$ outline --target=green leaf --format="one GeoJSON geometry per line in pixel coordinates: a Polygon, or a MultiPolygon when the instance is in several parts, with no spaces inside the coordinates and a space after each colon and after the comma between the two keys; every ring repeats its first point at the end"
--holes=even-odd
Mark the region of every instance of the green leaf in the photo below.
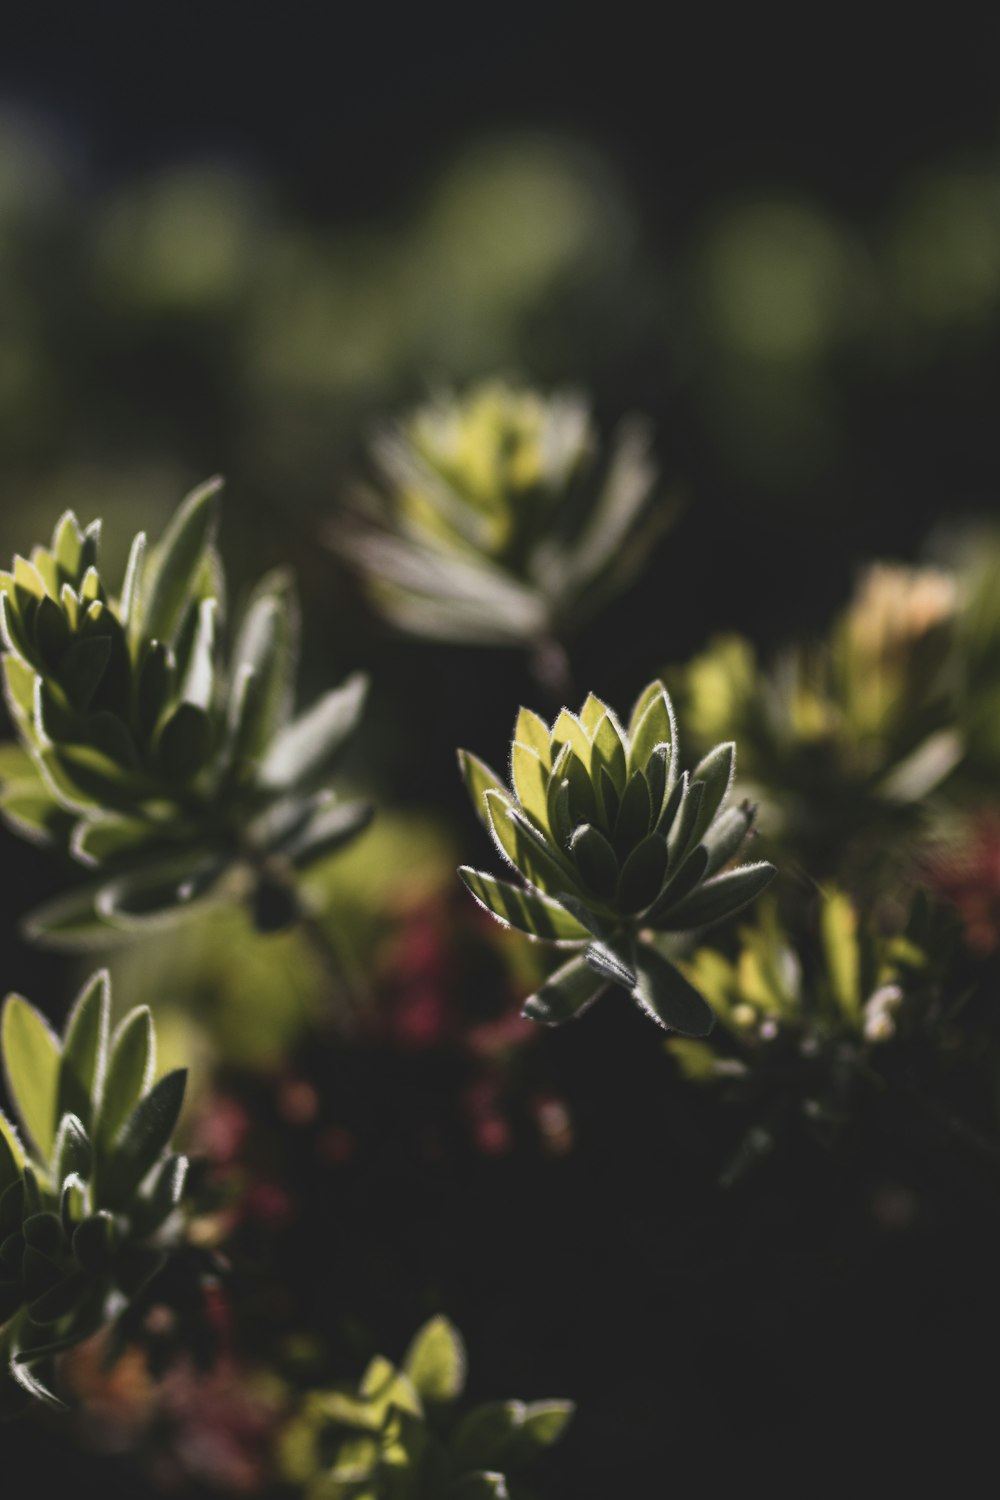
{"type": "Polygon", "coordinates": [[[698,842],[697,833],[700,822],[705,789],[703,783],[692,781],[688,787],[668,840],[669,857],[671,866],[680,865],[698,842]]]}
{"type": "Polygon", "coordinates": [[[62,610],[53,598],[48,596],[40,600],[35,619],[35,637],[39,653],[48,670],[55,671],[70,641],[70,633],[68,623],[62,610]]]}
{"type": "Polygon", "coordinates": [[[0,1199],[12,1184],[19,1181],[21,1169],[24,1161],[24,1152],[14,1127],[4,1114],[0,1110],[0,1199]]]}
{"type": "MultiPolygon", "coordinates": [[[[12,719],[25,729],[32,725],[35,711],[35,691],[36,673],[21,657],[9,652],[3,656],[2,662],[4,677],[4,694],[12,719]]],[[[0,595],[0,605],[4,601],[0,595]]]]}
{"type": "Polygon", "coordinates": [[[649,835],[652,824],[653,803],[648,782],[643,772],[639,771],[632,774],[625,787],[613,828],[613,845],[620,858],[624,859],[649,835]]]}
{"type": "Polygon", "coordinates": [[[521,1014],[528,1019],[547,1025],[558,1025],[581,1016],[604,991],[606,985],[597,979],[583,955],[573,958],[552,974],[535,994],[526,999],[521,1014]]]}
{"type": "Polygon", "coordinates": [[[843,892],[832,890],[824,893],[820,917],[823,948],[835,998],[845,1015],[857,1020],[861,1009],[860,956],[857,915],[851,900],[843,892]]]}
{"type": "Polygon", "coordinates": [[[653,832],[637,844],[623,864],[615,899],[615,905],[619,911],[630,913],[642,911],[651,905],[660,893],[666,876],[668,859],[666,842],[660,834],[653,832]]]}
{"type": "Polygon", "coordinates": [[[442,1403],[456,1400],[464,1389],[467,1363],[464,1343],[457,1329],[443,1315],[432,1319],[417,1332],[403,1360],[402,1368],[423,1400],[433,1403],[442,1403]]]}
{"type": "Polygon", "coordinates": [[[51,1324],[65,1317],[74,1310],[88,1286],[88,1277],[81,1271],[73,1271],[28,1304],[28,1315],[32,1322],[42,1326],[51,1324]]]}
{"type": "Polygon", "coordinates": [[[548,834],[548,791],[549,775],[541,759],[534,751],[515,741],[511,753],[511,775],[512,785],[522,809],[544,834],[548,834]]]}
{"type": "Polygon", "coordinates": [[[706,1000],[675,966],[648,944],[636,941],[633,948],[633,960],[637,981],[632,993],[640,1008],[659,1024],[683,1036],[702,1037],[709,1034],[714,1024],[714,1015],[706,1000]]]}
{"type": "Polygon", "coordinates": [[[68,1113],[79,1117],[85,1129],[90,1127],[95,1102],[99,1095],[107,1059],[108,1021],[110,1000],[108,972],[102,970],[91,977],[78,996],[66,1024],[60,1062],[56,1112],[59,1119],[68,1113]]]}
{"type": "Polygon", "coordinates": [[[464,883],[479,904],[504,925],[515,928],[531,937],[554,943],[575,943],[589,940],[590,932],[556,901],[538,891],[524,890],[464,865],[458,872],[464,883]]]}
{"type": "Polygon", "coordinates": [[[515,1436],[506,1461],[516,1468],[531,1461],[542,1451],[560,1440],[575,1412],[575,1403],[568,1400],[549,1399],[526,1404],[524,1408],[523,1419],[515,1436]]]}
{"type": "Polygon", "coordinates": [[[738,807],[726,809],[715,821],[702,839],[708,853],[707,875],[712,875],[737,853],[749,832],[754,820],[756,810],[747,800],[738,807]]]}
{"type": "Polygon", "coordinates": [[[632,992],[636,984],[636,975],[609,945],[597,942],[590,944],[585,953],[585,959],[590,968],[604,980],[632,992]]]}
{"type": "Polygon", "coordinates": [[[109,925],[104,931],[122,930],[135,931],[155,924],[168,925],[183,919],[199,899],[210,894],[230,862],[229,855],[202,845],[194,845],[182,853],[127,872],[107,881],[98,888],[95,897],[96,911],[109,925]]]}
{"type": "Polygon", "coordinates": [[[150,1234],[159,1228],[180,1203],[182,1198],[189,1165],[187,1157],[175,1154],[165,1158],[155,1172],[148,1194],[133,1210],[133,1220],[139,1233],[150,1234]]]}
{"type": "Polygon", "coordinates": [[[458,1425],[449,1443],[449,1455],[454,1469],[459,1472],[488,1469],[505,1462],[508,1453],[524,1419],[524,1406],[522,1402],[509,1400],[481,1404],[466,1414],[458,1425]]]}
{"type": "Polygon", "coordinates": [[[117,815],[97,816],[81,818],[76,824],[71,838],[71,851],[78,860],[90,866],[98,866],[120,860],[123,855],[134,855],[157,843],[157,833],[149,823],[117,815]]]}
{"type": "Polygon", "coordinates": [[[620,796],[625,786],[627,770],[625,748],[621,731],[613,714],[608,710],[601,719],[594,733],[591,757],[591,776],[596,779],[600,767],[606,770],[620,796]]]}
{"type": "Polygon", "coordinates": [[[95,1133],[99,1149],[106,1153],[113,1145],[119,1131],[148,1087],[155,1071],[155,1033],[152,1016],[148,1006],[139,1006],[130,1011],[119,1024],[111,1041],[109,1058],[100,1107],[97,1114],[95,1133]]]}
{"type": "Polygon", "coordinates": [[[243,616],[232,657],[232,690],[229,707],[230,730],[236,762],[259,757],[291,709],[290,690],[297,652],[298,622],[294,591],[290,581],[284,574],[272,574],[257,587],[243,616]]]}
{"type": "Polygon", "coordinates": [[[645,769],[656,747],[663,745],[670,746],[676,759],[677,730],[672,704],[663,682],[653,681],[641,694],[630,716],[629,731],[629,773],[645,769]]]}
{"type": "Polygon", "coordinates": [[[282,851],[298,871],[306,870],[359,836],[370,825],[375,809],[369,804],[361,802],[343,803],[334,802],[316,810],[308,821],[293,837],[282,843],[282,851]]]}
{"type": "Polygon", "coordinates": [[[130,549],[125,572],[118,613],[119,618],[123,626],[128,628],[140,607],[140,591],[146,547],[146,534],[140,530],[133,539],[130,549]]]}
{"type": "Polygon", "coordinates": [[[138,673],[137,704],[138,732],[143,742],[148,742],[165,711],[171,696],[175,665],[174,654],[166,644],[153,640],[146,647],[138,673]]]}
{"type": "Polygon", "coordinates": [[[700,841],[728,796],[733,780],[735,760],[735,746],[732,741],[717,746],[703,758],[692,774],[692,784],[703,783],[704,791],[691,842],[700,841]]]}
{"type": "Polygon", "coordinates": [[[311,708],[278,733],[265,755],[258,774],[259,784],[266,788],[282,790],[299,785],[328,768],[333,757],[353,731],[361,715],[368,684],[364,674],[352,674],[341,687],[326,694],[311,708]]]}
{"type": "Polygon", "coordinates": [[[101,1176],[102,1201],[112,1208],[125,1205],[162,1152],[169,1144],[181,1111],[187,1078],[187,1069],[178,1069],[167,1074],[140,1100],[122,1128],[117,1140],[114,1152],[101,1176]]]}
{"type": "Polygon", "coordinates": [[[218,599],[208,597],[199,603],[197,615],[197,624],[179,692],[180,699],[206,712],[211,708],[214,694],[215,674],[215,648],[218,607],[218,599]]]}
{"type": "Polygon", "coordinates": [[[554,893],[557,889],[576,886],[575,878],[556,849],[544,842],[540,833],[511,803],[508,794],[490,790],[485,793],[491,832],[498,849],[507,861],[533,886],[546,893],[554,893]]]}
{"type": "Polygon", "coordinates": [[[174,712],[165,722],[158,737],[157,758],[161,772],[169,781],[184,782],[195,776],[208,759],[212,741],[212,723],[207,711],[190,702],[181,702],[174,712]]]}
{"type": "Polygon", "coordinates": [[[550,777],[547,790],[547,824],[554,841],[561,850],[566,851],[573,829],[570,811],[569,781],[550,777]]]}
{"type": "Polygon", "coordinates": [[[604,835],[591,824],[583,824],[574,831],[570,841],[570,852],[584,883],[600,898],[607,901],[613,900],[619,880],[619,865],[613,849],[604,835]]]}
{"type": "Polygon", "coordinates": [[[591,742],[580,721],[570,710],[563,708],[554,722],[551,733],[551,746],[553,757],[553,771],[555,771],[559,752],[563,744],[568,744],[579,760],[586,773],[589,783],[592,748],[591,742]]]}
{"type": "Polygon", "coordinates": [[[222,485],[221,478],[214,478],[190,493],[172,520],[163,538],[148,561],[141,591],[143,607],[136,611],[136,628],[148,638],[170,643],[191,593],[192,584],[204,555],[213,542],[218,510],[218,495],[222,485]]]}
{"type": "Polygon", "coordinates": [[[73,1114],[64,1114],[61,1120],[53,1152],[53,1185],[60,1189],[67,1178],[74,1175],[85,1181],[89,1179],[92,1166],[92,1151],[90,1141],[81,1120],[73,1114]]]}
{"type": "Polygon", "coordinates": [[[72,706],[79,712],[84,712],[89,708],[107,669],[111,656],[111,641],[109,635],[96,635],[76,639],[66,652],[59,673],[59,680],[72,706]]]}
{"type": "Polygon", "coordinates": [[[124,939],[107,924],[96,910],[95,899],[99,887],[88,885],[76,888],[36,908],[23,919],[22,926],[26,938],[40,947],[73,951],[107,948],[124,939]]]}
{"type": "Polygon", "coordinates": [[[53,533],[52,554],[66,581],[74,582],[80,575],[83,556],[83,534],[73,510],[67,510],[60,516],[53,533]]]}
{"type": "Polygon", "coordinates": [[[44,1161],[48,1159],[55,1141],[57,1089],[60,1053],[59,1042],[40,1013],[19,995],[9,995],[4,1004],[0,1025],[0,1038],[3,1050],[3,1069],[7,1089],[24,1129],[44,1161]]]}
{"type": "Polygon", "coordinates": [[[105,1210],[101,1210],[80,1221],[73,1234],[72,1245],[74,1257],[82,1268],[94,1276],[104,1272],[110,1264],[114,1248],[115,1226],[113,1215],[105,1210]]]}
{"type": "Polygon", "coordinates": [[[510,792],[494,771],[484,762],[467,750],[459,749],[457,755],[460,771],[476,812],[485,827],[490,831],[490,820],[487,806],[484,799],[487,791],[497,791],[510,801],[510,792]]]}
{"type": "Polygon", "coordinates": [[[677,868],[668,880],[661,894],[645,914],[645,918],[651,925],[660,926],[672,908],[695,889],[704,877],[708,856],[704,846],[699,844],[677,868]]]}
{"type": "Polygon", "coordinates": [[[657,925],[664,930],[682,931],[704,926],[727,918],[750,903],[770,884],[777,872],[775,866],[766,861],[741,866],[707,881],[671,907],[657,925]]]}
{"type": "Polygon", "coordinates": [[[546,770],[551,770],[552,760],[550,732],[546,723],[531,710],[521,706],[515,725],[514,740],[537,754],[546,770]]]}

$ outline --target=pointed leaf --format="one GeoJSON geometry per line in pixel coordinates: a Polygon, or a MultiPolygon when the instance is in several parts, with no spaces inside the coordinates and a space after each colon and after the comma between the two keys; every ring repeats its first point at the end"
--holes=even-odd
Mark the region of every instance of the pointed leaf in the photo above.
{"type": "Polygon", "coordinates": [[[651,905],[660,893],[666,876],[668,859],[666,840],[656,832],[647,835],[631,852],[623,865],[614,904],[619,911],[630,913],[642,911],[651,905]]]}
{"type": "Polygon", "coordinates": [[[735,746],[732,741],[717,746],[703,758],[692,774],[692,784],[703,783],[704,791],[692,838],[693,843],[700,841],[728,796],[733,780],[735,761],[735,746]]]}
{"type": "Polygon", "coordinates": [[[499,921],[532,937],[555,943],[576,943],[589,940],[590,932],[556,901],[536,890],[524,890],[463,865],[458,872],[464,883],[476,900],[499,921]]]}
{"type": "Polygon", "coordinates": [[[270,789],[283,789],[298,785],[328,769],[333,757],[353,731],[361,715],[368,684],[364,674],[354,674],[340,687],[326,694],[312,707],[279,732],[266,753],[258,774],[259,784],[270,789]]]}
{"type": "Polygon", "coordinates": [[[712,875],[737,853],[751,829],[756,813],[755,807],[745,799],[739,807],[726,809],[714,822],[702,839],[708,853],[707,875],[712,875]]]}
{"type": "Polygon", "coordinates": [[[298,870],[305,871],[337,850],[344,847],[363,832],[370,824],[374,815],[374,809],[370,804],[361,802],[335,803],[318,808],[303,827],[281,844],[281,850],[298,870]]]}
{"type": "Polygon", "coordinates": [[[109,1007],[109,977],[106,970],[101,970],[89,979],[76,1001],[65,1026],[59,1075],[57,1102],[57,1117],[61,1119],[67,1113],[77,1115],[86,1130],[91,1124],[94,1102],[99,1095],[106,1063],[109,1007]]]}
{"type": "Polygon", "coordinates": [[[488,790],[497,791],[509,800],[510,792],[494,771],[484,762],[467,750],[461,749],[457,753],[459,767],[476,812],[480,820],[489,831],[490,821],[484,795],[488,790]]]}
{"type": "Polygon", "coordinates": [[[508,796],[492,790],[485,793],[491,832],[498,849],[507,861],[533,886],[543,892],[551,894],[557,889],[576,886],[575,874],[554,847],[546,843],[536,828],[511,804],[508,796]]]}
{"type": "Polygon", "coordinates": [[[57,1092],[60,1053],[59,1042],[40,1013],[20,996],[10,994],[5,1001],[0,1022],[0,1038],[3,1050],[3,1069],[7,1090],[26,1133],[44,1160],[48,1159],[55,1141],[57,1092]]]}
{"type": "Polygon", "coordinates": [[[550,731],[545,722],[531,710],[521,706],[515,725],[514,739],[536,753],[547,771],[551,770],[552,762],[550,731]]]}
{"type": "Polygon", "coordinates": [[[112,1208],[125,1205],[142,1180],[155,1164],[162,1151],[168,1147],[182,1108],[187,1076],[187,1069],[179,1069],[164,1075],[139,1102],[121,1129],[114,1152],[101,1176],[102,1201],[112,1208]]]}
{"type": "Polygon", "coordinates": [[[591,824],[584,824],[575,830],[570,840],[570,851],[585,885],[600,898],[608,901],[613,900],[618,885],[619,873],[618,860],[609,842],[601,832],[591,824]]]}
{"type": "Polygon", "coordinates": [[[625,787],[614,826],[613,843],[618,856],[623,859],[647,837],[651,830],[653,803],[648,782],[642,770],[632,774],[625,787]]]}
{"type": "Polygon", "coordinates": [[[190,493],[172,520],[163,538],[150,557],[142,584],[142,608],[136,612],[136,625],[144,636],[166,642],[171,641],[189,597],[192,584],[204,554],[211,545],[214,536],[222,479],[216,477],[190,493]]]}
{"type": "Polygon", "coordinates": [[[590,968],[604,980],[615,984],[631,992],[637,982],[635,974],[611,947],[602,943],[593,943],[586,949],[585,958],[590,968]]]}
{"type": "Polygon", "coordinates": [[[112,1039],[101,1104],[97,1117],[95,1134],[100,1151],[105,1152],[111,1148],[121,1127],[149,1086],[155,1070],[155,1032],[149,1006],[139,1006],[130,1011],[119,1024],[112,1039]]]}
{"type": "Polygon", "coordinates": [[[548,833],[548,787],[549,777],[540,757],[533,751],[515,740],[511,754],[511,782],[521,807],[543,833],[548,833]]]}
{"type": "Polygon", "coordinates": [[[777,872],[775,866],[766,861],[741,866],[707,881],[683,899],[672,905],[657,924],[663,930],[681,931],[705,926],[727,918],[750,903],[771,883],[777,872]]]}
{"type": "Polygon", "coordinates": [[[582,1015],[604,991],[606,985],[598,980],[584,957],[580,955],[570,960],[552,974],[536,993],[526,1000],[522,1009],[522,1015],[531,1020],[548,1025],[558,1025],[582,1015]]]}
{"type": "Polygon", "coordinates": [[[92,1166],[92,1151],[90,1141],[80,1119],[72,1114],[65,1114],[60,1123],[53,1152],[52,1180],[54,1186],[60,1189],[67,1178],[74,1175],[85,1181],[89,1179],[92,1166]]]}
{"type": "Polygon", "coordinates": [[[714,1024],[714,1015],[706,1000],[675,966],[648,944],[636,942],[633,951],[633,961],[637,977],[633,997],[644,1011],[660,1025],[684,1036],[701,1037],[708,1035],[714,1024]]]}
{"type": "Polygon", "coordinates": [[[13,1183],[19,1182],[21,1169],[24,1161],[24,1152],[14,1127],[0,1110],[0,1198],[13,1183]]]}
{"type": "Polygon", "coordinates": [[[464,1343],[457,1329],[446,1318],[439,1316],[426,1323],[416,1334],[403,1361],[402,1369],[422,1399],[434,1403],[450,1402],[457,1399],[464,1389],[467,1363],[464,1343]]]}
{"type": "Polygon", "coordinates": [[[625,786],[627,770],[626,754],[622,733],[613,714],[609,711],[603,715],[594,733],[591,760],[591,776],[596,779],[599,767],[606,770],[620,796],[625,786]]]}

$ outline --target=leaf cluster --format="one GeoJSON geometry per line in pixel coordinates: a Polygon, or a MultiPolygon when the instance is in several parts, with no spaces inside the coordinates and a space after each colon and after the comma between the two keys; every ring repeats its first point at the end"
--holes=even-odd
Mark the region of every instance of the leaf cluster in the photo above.
{"type": "Polygon", "coordinates": [[[214,480],[188,496],[157,546],[149,548],[143,532],[134,537],[121,590],[113,595],[99,568],[99,521],[82,530],[71,511],[60,519],[49,547],[37,547],[0,577],[5,693],[20,740],[31,756],[0,787],[0,808],[8,821],[29,839],[65,839],[75,859],[101,873],[98,879],[29,918],[31,936],[72,944],[179,914],[203,896],[244,895],[260,928],[276,927],[294,919],[294,876],[362,831],[371,814],[366,804],[339,804],[324,783],[332,762],[359,720],[367,683],[356,675],[296,717],[291,700],[298,639],[297,607],[289,582],[283,574],[269,575],[255,589],[238,623],[229,656],[223,654],[224,578],[214,543],[219,483],[214,480]]]}
{"type": "Polygon", "coordinates": [[[174,1070],[155,1081],[155,1031],[148,1007],[136,1007],[109,1033],[110,990],[106,973],[100,971],[84,987],[72,1008],[61,1038],[53,1034],[41,1013],[19,995],[7,996],[0,1020],[4,1078],[21,1130],[0,1113],[0,1342],[4,1368],[0,1380],[0,1408],[13,1412],[31,1395],[58,1407],[62,1405],[48,1386],[52,1358],[119,1316],[165,1264],[178,1230],[176,1213],[184,1188],[188,1160],[169,1149],[185,1092],[186,1070],[174,1070]]]}
{"type": "Polygon", "coordinates": [[[466,1355],[461,1335],[447,1319],[436,1316],[417,1332],[399,1368],[381,1356],[371,1360],[357,1387],[310,1393],[282,1436],[280,1457],[286,1477],[302,1485],[308,1500],[491,1500],[524,1493],[508,1487],[510,1471],[516,1473],[560,1438],[575,1409],[570,1401],[548,1400],[525,1404],[515,1400],[482,1404],[456,1418],[454,1407],[465,1389],[466,1355]]]}
{"type": "Polygon", "coordinates": [[[670,510],[655,497],[656,474],[641,423],[626,423],[604,453],[585,401],[575,394],[550,394],[490,381],[459,394],[446,393],[379,434],[371,449],[376,482],[361,493],[355,517],[333,528],[332,542],[362,571],[377,607],[398,627],[416,635],[464,643],[531,646],[550,638],[563,639],[635,575],[657,533],[670,521],[670,510]]]}
{"type": "Polygon", "coordinates": [[[705,1000],[657,945],[656,934],[697,930],[731,915],[756,897],[774,877],[774,867],[763,861],[726,869],[743,844],[755,819],[750,803],[727,807],[736,752],[732,742],[716,745],[691,772],[680,770],[677,730],[672,703],[663,683],[654,679],[637,698],[625,729],[612,710],[591,693],[577,715],[564,708],[551,726],[523,707],[515,724],[509,786],[472,753],[460,751],[460,766],[474,803],[500,854],[525,882],[521,887],[465,866],[459,873],[474,896],[496,919],[540,941],[579,950],[525,1005],[524,1014],[535,1020],[554,1025],[580,1014],[611,984],[627,991],[643,1011],[662,1025],[686,1035],[707,1035],[714,1018],[705,1000]]]}

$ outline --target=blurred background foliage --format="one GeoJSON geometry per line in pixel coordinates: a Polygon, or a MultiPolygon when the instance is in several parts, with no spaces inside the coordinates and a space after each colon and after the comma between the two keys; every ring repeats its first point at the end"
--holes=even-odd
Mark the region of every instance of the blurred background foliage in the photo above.
{"type": "MultiPolygon", "coordinates": [[[[995,90],[996,21],[889,23],[824,35],[678,15],[671,54],[650,47],[644,24],[589,35],[568,7],[512,5],[502,17],[434,16],[343,14],[329,32],[301,6],[279,24],[220,4],[188,27],[153,24],[116,1],[87,13],[57,5],[11,28],[0,63],[0,562],[47,534],[62,509],[104,518],[107,569],[117,576],[138,527],[160,533],[184,490],[215,471],[227,477],[221,545],[237,589],[277,562],[294,566],[304,606],[303,702],[358,667],[372,671],[372,705],[342,777],[382,808],[368,836],[314,879],[348,974],[368,995],[369,1027],[349,1045],[317,1028],[322,978],[294,932],[255,942],[237,911],[112,954],[117,996],[155,1006],[166,1062],[193,1066],[190,1146],[203,1154],[201,1235],[238,1267],[216,1322],[215,1374],[183,1362],[155,1389],[136,1363],[109,1377],[84,1350],[70,1372],[83,1404],[74,1426],[11,1434],[9,1463],[80,1464],[114,1496],[147,1482],[188,1495],[261,1491],[269,1444],[301,1391],[355,1378],[377,1349],[400,1349],[422,1318],[445,1310],[467,1334],[476,1400],[512,1391],[572,1397],[583,1414],[542,1477],[547,1495],[606,1496],[649,1481],[795,1470],[820,1447],[893,1449],[924,1415],[947,1437],[974,1429],[993,1393],[963,1373],[996,1293],[996,994],[1000,899],[996,404],[1000,354],[1000,137],[995,90]],[[454,865],[485,850],[453,763],[460,742],[499,760],[519,701],[550,710],[521,653],[430,644],[394,635],[325,540],[367,471],[373,432],[438,389],[495,377],[587,392],[604,433],[633,411],[647,417],[673,519],[633,586],[584,630],[572,654],[577,687],[623,703],[664,668],[677,695],[686,760],[719,737],[738,739],[740,790],[760,801],[761,850],[783,866],[782,904],[689,957],[728,1010],[710,1051],[672,1057],[623,1006],[552,1037],[516,1018],[540,971],[456,890],[454,865]],[[912,890],[922,883],[957,912],[958,937],[935,936],[906,948],[912,890]],[[886,1100],[932,1099],[902,1116],[886,1100]]],[[[0,832],[4,863],[17,874],[1,911],[5,986],[65,1004],[77,966],[25,947],[17,923],[57,880],[52,859],[0,832]]],[[[145,1342],[170,1347],[174,1328],[153,1325],[145,1342]]]]}

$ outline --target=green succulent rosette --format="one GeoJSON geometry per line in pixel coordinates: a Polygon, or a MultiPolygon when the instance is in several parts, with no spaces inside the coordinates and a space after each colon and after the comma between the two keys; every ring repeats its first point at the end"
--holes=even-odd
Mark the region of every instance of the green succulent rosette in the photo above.
{"type": "Polygon", "coordinates": [[[282,926],[296,917],[295,875],[364,829],[372,811],[365,803],[339,803],[325,783],[332,761],[358,722],[367,683],[357,674],[296,717],[291,703],[298,639],[297,605],[288,576],[273,573],[256,587],[238,623],[229,656],[223,651],[224,579],[214,543],[219,485],[215,480],[188,496],[158,546],[148,548],[142,532],[134,538],[122,587],[112,593],[99,568],[99,521],[82,530],[72,512],[61,517],[49,547],[37,547],[0,576],[3,671],[7,703],[24,752],[18,763],[0,762],[0,811],[26,837],[65,843],[78,861],[101,872],[100,880],[57,900],[28,920],[33,937],[72,944],[181,914],[202,896],[245,897],[260,929],[282,926]]]}
{"type": "Polygon", "coordinates": [[[41,1014],[19,995],[7,996],[0,1021],[4,1078],[21,1132],[0,1112],[0,1415],[13,1415],[31,1396],[61,1407],[50,1387],[52,1360],[59,1354],[119,1317],[163,1266],[180,1237],[179,1208],[187,1170],[187,1159],[169,1147],[183,1101],[187,1071],[171,1071],[155,1082],[155,1031],[148,1007],[132,1009],[109,1037],[109,982],[103,971],[84,985],[59,1039],[41,1014]]]}
{"type": "Polygon", "coordinates": [[[466,1353],[460,1333],[446,1318],[436,1316],[417,1332],[399,1368],[382,1356],[372,1359],[356,1387],[310,1392],[282,1435],[278,1454],[284,1477],[302,1486],[307,1500],[514,1500],[527,1495],[516,1483],[520,1470],[561,1437],[574,1412],[573,1403],[563,1400],[488,1402],[455,1417],[454,1408],[466,1386],[466,1353]]]}
{"type": "Polygon", "coordinates": [[[500,853],[524,882],[518,886],[465,866],[459,872],[472,894],[495,918],[537,940],[578,951],[525,1003],[524,1015],[554,1025],[580,1014],[609,986],[625,989],[644,1011],[663,1026],[687,1036],[707,1035],[714,1021],[710,1005],[670,959],[659,935],[697,930],[731,915],[756,897],[776,874],[773,865],[761,861],[727,869],[751,830],[755,811],[749,803],[726,806],[734,774],[734,744],[719,744],[690,772],[680,771],[676,724],[669,695],[661,681],[652,681],[635,702],[626,730],[609,707],[591,693],[577,716],[564,707],[551,726],[526,707],[519,711],[512,744],[510,786],[468,751],[459,751],[460,766],[478,811],[500,853]]]}
{"type": "Polygon", "coordinates": [[[672,507],[656,496],[656,471],[642,423],[627,421],[609,445],[602,444],[585,400],[573,393],[542,393],[489,380],[460,395],[446,392],[381,433],[371,446],[375,482],[359,494],[357,516],[335,524],[331,539],[363,573],[376,606],[400,628],[417,635],[462,643],[523,646],[564,639],[636,574],[656,533],[671,520],[672,507]]]}

